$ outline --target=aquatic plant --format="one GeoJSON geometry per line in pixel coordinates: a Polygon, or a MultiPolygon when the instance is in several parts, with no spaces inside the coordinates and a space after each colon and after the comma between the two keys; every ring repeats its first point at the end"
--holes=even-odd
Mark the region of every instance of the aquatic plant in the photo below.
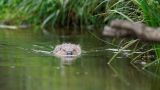
{"type": "Polygon", "coordinates": [[[125,49],[129,47],[138,41],[139,40],[132,40],[127,43],[127,44],[120,48],[118,52],[112,56],[112,58],[108,61],[108,65],[109,64],[115,59],[118,54],[119,54],[125,49]]]}

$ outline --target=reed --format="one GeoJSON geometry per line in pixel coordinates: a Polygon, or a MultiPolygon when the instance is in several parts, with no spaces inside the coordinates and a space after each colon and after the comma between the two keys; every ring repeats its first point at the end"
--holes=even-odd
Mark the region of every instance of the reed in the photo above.
{"type": "MultiPolygon", "coordinates": [[[[158,0],[132,0],[136,2],[137,2],[138,6],[141,8],[143,15],[144,19],[144,23],[145,22],[149,25],[153,27],[157,27],[160,26],[160,22],[159,24],[160,20],[160,10],[159,12],[160,8],[160,1],[158,0]]],[[[150,66],[154,65],[158,63],[158,67],[160,64],[160,60],[159,62],[160,54],[160,49],[156,49],[156,48],[160,48],[160,45],[158,43],[154,43],[153,45],[153,49],[155,49],[156,55],[157,57],[155,58],[157,58],[154,62],[150,63],[143,68],[145,68],[149,66],[150,66]]]]}
{"type": "Polygon", "coordinates": [[[121,48],[120,48],[118,52],[112,56],[112,57],[108,62],[107,64],[111,64],[111,62],[115,61],[113,60],[117,58],[115,57],[119,54],[125,49],[129,47],[138,41],[139,40],[132,40],[130,41],[125,45],[121,48]]]}
{"type": "Polygon", "coordinates": [[[92,25],[95,26],[99,26],[107,23],[111,20],[115,18],[125,18],[129,20],[139,20],[140,17],[138,15],[139,11],[137,7],[129,0],[1,0],[0,2],[0,6],[2,9],[2,11],[0,11],[0,18],[1,20],[5,18],[10,19],[9,17],[12,16],[11,20],[13,20],[13,21],[19,17],[17,21],[24,22],[22,21],[27,22],[29,23],[41,25],[42,27],[49,26],[67,26],[71,27],[76,26],[76,27],[92,25]],[[8,17],[5,16],[8,15],[8,17]]]}

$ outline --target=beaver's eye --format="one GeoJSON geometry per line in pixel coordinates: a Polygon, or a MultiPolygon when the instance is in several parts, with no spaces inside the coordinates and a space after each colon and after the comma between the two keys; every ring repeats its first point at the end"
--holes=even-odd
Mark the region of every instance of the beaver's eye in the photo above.
{"type": "Polygon", "coordinates": [[[74,49],[72,50],[76,52],[76,49],[74,49]]]}
{"type": "Polygon", "coordinates": [[[67,50],[63,49],[61,49],[65,52],[67,50]]]}

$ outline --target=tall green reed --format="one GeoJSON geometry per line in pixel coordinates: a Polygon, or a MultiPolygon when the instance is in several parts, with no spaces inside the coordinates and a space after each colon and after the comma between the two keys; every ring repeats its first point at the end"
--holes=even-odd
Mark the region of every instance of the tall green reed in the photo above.
{"type": "MultiPolygon", "coordinates": [[[[20,16],[24,18],[23,21],[26,21],[30,23],[41,24],[42,27],[47,26],[51,26],[49,25],[56,26],[81,26],[86,25],[84,26],[91,25],[98,26],[107,23],[111,20],[115,18],[126,18],[131,21],[130,17],[131,18],[135,20],[136,20],[140,17],[133,16],[136,14],[134,13],[138,13],[137,9],[133,3],[131,1],[127,0],[1,0],[0,3],[0,7],[3,7],[4,10],[6,10],[6,12],[3,12],[4,15],[1,15],[0,17],[5,18],[5,14],[11,13],[9,12],[12,11],[11,14],[17,13],[15,16],[16,18],[16,15],[20,17],[20,16]]],[[[10,15],[8,16],[13,16],[11,15],[10,15]]]]}
{"type": "MultiPolygon", "coordinates": [[[[141,9],[143,13],[144,21],[149,25],[153,27],[157,27],[160,26],[160,10],[159,12],[160,8],[160,1],[158,0],[133,0],[136,1],[138,5],[141,9]]],[[[160,44],[156,43],[155,44],[154,42],[153,47],[155,50],[157,58],[156,61],[153,61],[155,62],[145,66],[145,68],[149,66],[154,65],[155,65],[157,62],[159,67],[159,65],[160,61],[159,63],[160,53],[160,49],[156,49],[156,48],[160,48],[160,44]]]]}

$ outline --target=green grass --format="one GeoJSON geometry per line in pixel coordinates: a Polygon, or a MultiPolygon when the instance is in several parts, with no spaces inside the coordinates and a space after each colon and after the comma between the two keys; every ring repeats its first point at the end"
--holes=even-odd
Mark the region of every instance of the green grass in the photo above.
{"type": "Polygon", "coordinates": [[[138,41],[139,40],[132,40],[130,41],[125,45],[121,48],[120,48],[118,52],[112,56],[112,57],[108,62],[107,64],[111,64],[111,61],[112,63],[118,54],[119,54],[125,49],[129,47],[138,41]]]}
{"type": "Polygon", "coordinates": [[[8,20],[11,22],[24,22],[41,25],[42,27],[49,26],[67,26],[72,27],[76,26],[76,27],[92,25],[96,26],[100,26],[105,24],[109,22],[111,20],[117,18],[127,19],[131,21],[132,20],[137,21],[142,19],[140,15],[139,9],[129,0],[1,0],[0,2],[0,6],[2,9],[2,11],[0,11],[0,20],[8,20]]]}
{"type": "MultiPolygon", "coordinates": [[[[138,5],[141,9],[143,13],[144,20],[149,26],[156,27],[160,26],[160,10],[159,12],[160,8],[160,1],[158,0],[133,0],[136,1],[138,5]]],[[[159,69],[160,60],[159,62],[160,54],[160,49],[156,49],[156,48],[160,48],[160,45],[158,43],[154,43],[153,46],[153,47],[155,50],[157,58],[154,62],[150,63],[143,68],[145,68],[149,66],[154,65],[158,63],[158,67],[159,69]]]]}

